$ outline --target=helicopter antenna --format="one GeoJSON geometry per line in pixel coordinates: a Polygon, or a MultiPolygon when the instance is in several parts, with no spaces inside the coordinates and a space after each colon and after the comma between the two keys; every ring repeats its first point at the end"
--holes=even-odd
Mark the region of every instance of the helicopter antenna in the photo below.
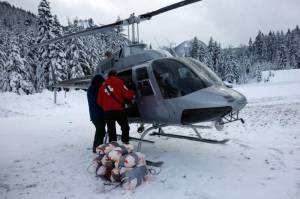
{"type": "Polygon", "coordinates": [[[135,35],[135,23],[139,24],[138,23],[138,20],[136,19],[135,18],[134,12],[132,15],[131,13],[131,17],[134,18],[132,19],[136,21],[132,21],[134,22],[130,25],[132,25],[132,43],[135,43],[136,42],[135,38],[136,40],[135,35]]]}
{"type": "Polygon", "coordinates": [[[127,26],[128,32],[128,36],[127,34],[128,37],[129,42],[130,40],[130,26],[129,25],[127,26]]]}
{"type": "Polygon", "coordinates": [[[137,23],[137,41],[139,44],[139,23],[137,23]]]}
{"type": "Polygon", "coordinates": [[[33,48],[38,47],[44,46],[49,44],[59,42],[68,39],[76,37],[84,36],[101,33],[107,33],[113,31],[118,26],[128,26],[128,37],[132,42],[133,43],[138,43],[139,41],[139,26],[138,28],[139,23],[146,20],[150,20],[153,17],[158,15],[169,11],[175,9],[194,3],[198,2],[203,0],[186,0],[161,8],[157,10],[136,16],[132,13],[129,18],[122,20],[109,24],[97,27],[88,28],[88,29],[74,33],[69,34],[61,37],[54,38],[32,46],[33,48]],[[137,24],[137,39],[135,36],[135,25],[133,24],[137,24]],[[132,26],[132,34],[130,39],[130,33],[129,29],[131,24],[132,26]]]}

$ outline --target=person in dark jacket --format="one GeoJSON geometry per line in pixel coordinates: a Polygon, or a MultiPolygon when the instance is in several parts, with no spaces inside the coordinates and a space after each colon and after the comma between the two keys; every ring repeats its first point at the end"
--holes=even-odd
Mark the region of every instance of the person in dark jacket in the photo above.
{"type": "Polygon", "coordinates": [[[126,144],[129,143],[129,133],[130,127],[129,127],[127,115],[125,111],[125,100],[133,100],[135,93],[127,88],[124,83],[121,79],[117,77],[117,73],[115,70],[111,70],[108,75],[108,77],[104,84],[100,88],[97,101],[98,105],[102,107],[105,113],[105,117],[107,122],[107,128],[109,136],[109,141],[117,141],[115,121],[116,123],[117,121],[121,128],[122,132],[122,139],[121,137],[122,142],[126,144]]]}
{"type": "Polygon", "coordinates": [[[96,153],[96,147],[99,145],[103,144],[103,140],[105,136],[105,125],[106,125],[104,116],[104,112],[102,108],[97,104],[97,100],[99,89],[101,85],[105,80],[104,79],[101,75],[95,75],[92,80],[90,85],[87,91],[87,96],[89,108],[90,118],[96,129],[93,145],[93,152],[96,153]]]}

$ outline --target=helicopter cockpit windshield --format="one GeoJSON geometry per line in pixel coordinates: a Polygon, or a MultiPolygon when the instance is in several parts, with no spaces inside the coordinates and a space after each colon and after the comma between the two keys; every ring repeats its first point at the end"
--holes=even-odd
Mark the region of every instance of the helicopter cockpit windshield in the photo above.
{"type": "Polygon", "coordinates": [[[185,62],[187,62],[187,64],[195,69],[202,77],[206,79],[206,81],[210,83],[211,85],[215,85],[222,86],[223,84],[222,80],[208,67],[199,61],[193,58],[189,58],[191,57],[184,59],[185,62]]]}
{"type": "Polygon", "coordinates": [[[211,71],[207,67],[197,63],[192,60],[186,61],[180,61],[176,59],[168,58],[153,61],[152,65],[154,74],[162,95],[166,99],[174,98],[186,95],[201,89],[209,87],[213,85],[222,85],[222,81],[211,71]]]}

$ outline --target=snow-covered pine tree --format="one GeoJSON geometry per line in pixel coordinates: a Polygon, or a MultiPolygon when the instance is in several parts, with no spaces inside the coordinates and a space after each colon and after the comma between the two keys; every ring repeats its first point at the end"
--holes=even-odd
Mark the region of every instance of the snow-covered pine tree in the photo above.
{"type": "Polygon", "coordinates": [[[271,30],[268,35],[265,38],[266,54],[266,60],[264,61],[271,62],[272,62],[272,60],[275,55],[276,49],[274,45],[275,39],[275,35],[271,30]]]}
{"type": "Polygon", "coordinates": [[[99,34],[95,35],[95,37],[97,42],[96,45],[97,43],[97,48],[99,52],[100,57],[100,61],[103,61],[101,60],[105,59],[105,53],[107,50],[107,45],[105,40],[106,36],[103,34],[99,34]]]}
{"type": "Polygon", "coordinates": [[[199,47],[199,58],[198,58],[200,62],[205,63],[206,63],[207,57],[207,50],[204,45],[200,44],[199,47]]]}
{"type": "Polygon", "coordinates": [[[110,33],[106,35],[104,40],[106,44],[106,50],[109,51],[113,52],[113,53],[119,50],[124,46],[127,42],[125,38],[121,36],[120,32],[116,31],[118,30],[114,30],[110,33]]]}
{"type": "Polygon", "coordinates": [[[4,70],[4,66],[7,59],[7,56],[3,49],[1,48],[1,44],[0,47],[0,72],[4,70]]]}
{"type": "Polygon", "coordinates": [[[298,48],[297,46],[296,55],[296,59],[295,64],[296,62],[295,68],[300,69],[300,30],[299,25],[297,25],[294,30],[294,34],[296,35],[295,38],[296,36],[296,41],[298,48]]]}
{"type": "Polygon", "coordinates": [[[262,54],[263,39],[262,38],[263,36],[261,31],[259,31],[257,36],[256,36],[252,46],[254,62],[258,62],[259,61],[262,54]]]}
{"type": "Polygon", "coordinates": [[[91,18],[90,18],[86,21],[88,21],[88,28],[96,27],[95,26],[95,24],[93,19],[91,18]]]}
{"type": "Polygon", "coordinates": [[[239,49],[235,53],[237,60],[238,71],[240,75],[239,82],[236,83],[246,83],[248,80],[248,75],[250,71],[251,65],[250,59],[249,56],[248,46],[243,46],[243,45],[238,48],[239,49]]]}
{"type": "Polygon", "coordinates": [[[8,80],[8,76],[6,70],[6,64],[8,57],[7,59],[7,55],[5,51],[4,50],[4,44],[3,37],[1,37],[0,40],[0,91],[4,91],[5,89],[5,85],[7,84],[8,80]]]}
{"type": "Polygon", "coordinates": [[[24,48],[28,50],[25,51],[27,51],[24,58],[26,59],[28,66],[29,64],[28,68],[30,71],[31,79],[31,81],[33,84],[36,92],[38,90],[37,87],[37,75],[36,75],[38,59],[38,49],[36,48],[32,48],[32,47],[36,42],[36,33],[32,31],[26,33],[26,44],[24,44],[24,48]]]}
{"type": "MultiPolygon", "coordinates": [[[[49,85],[51,85],[57,83],[58,81],[62,81],[67,79],[67,67],[66,56],[64,52],[64,47],[62,42],[58,42],[50,45],[50,52],[49,56],[51,59],[51,65],[49,75],[49,85]]],[[[53,19],[53,28],[52,30],[55,37],[60,37],[63,35],[62,32],[62,28],[58,20],[56,14],[53,19]]]]}
{"type": "Polygon", "coordinates": [[[253,53],[254,49],[253,50],[254,46],[253,48],[253,42],[251,37],[248,42],[248,49],[247,56],[250,57],[254,54],[253,53]]]}
{"type": "MultiPolygon", "coordinates": [[[[72,38],[72,39],[68,41],[67,46],[67,56],[66,56],[69,68],[69,71],[68,78],[77,78],[82,77],[86,75],[91,75],[92,73],[92,69],[89,62],[84,43],[83,44],[83,39],[79,37],[75,38],[72,38]]],[[[73,23],[69,23],[69,32],[76,32],[84,28],[79,26],[78,19],[75,19],[73,23]]]]}
{"type": "Polygon", "coordinates": [[[212,37],[211,36],[208,44],[208,48],[207,55],[206,65],[212,69],[213,70],[214,70],[213,67],[213,55],[215,46],[214,45],[215,43],[212,37]]]}
{"type": "Polygon", "coordinates": [[[288,63],[287,50],[285,45],[284,44],[280,44],[278,51],[277,49],[277,54],[276,58],[277,68],[283,70],[283,69],[287,69],[288,67],[288,63]]]}
{"type": "Polygon", "coordinates": [[[11,91],[20,94],[32,94],[34,91],[34,86],[30,79],[31,77],[30,71],[27,67],[29,66],[25,59],[20,56],[20,48],[19,48],[17,43],[17,39],[15,37],[11,39],[10,46],[10,50],[8,58],[8,62],[6,64],[6,69],[8,77],[8,84],[5,91],[11,91]]]}
{"type": "Polygon", "coordinates": [[[254,76],[254,71],[255,71],[253,67],[252,66],[256,59],[255,58],[254,48],[252,40],[252,38],[250,38],[248,43],[248,47],[245,55],[246,55],[247,58],[249,62],[249,65],[244,69],[246,69],[247,79],[252,79],[254,76]]]}
{"type": "MultiPolygon", "coordinates": [[[[121,34],[124,30],[122,26],[117,26],[117,27],[110,32],[111,33],[106,34],[104,40],[106,44],[106,51],[110,51],[114,53],[115,52],[119,50],[125,45],[127,44],[127,39],[122,36],[121,34]]],[[[120,21],[120,17],[119,16],[115,22],[120,21]]]]}
{"type": "Polygon", "coordinates": [[[198,37],[194,37],[193,41],[192,42],[191,49],[189,55],[191,57],[195,59],[199,60],[199,42],[197,38],[198,37]]]}
{"type": "MultiPolygon", "coordinates": [[[[103,34],[99,33],[97,34],[84,37],[81,38],[84,44],[84,51],[86,52],[87,56],[87,60],[91,68],[91,73],[93,73],[95,71],[96,67],[99,63],[101,59],[102,59],[104,55],[104,51],[105,43],[104,43],[102,38],[103,36],[103,34]]],[[[94,21],[92,19],[88,19],[87,22],[87,27],[85,28],[90,28],[95,27],[94,21]]]]}
{"type": "Polygon", "coordinates": [[[74,42],[71,46],[70,49],[72,53],[72,61],[71,59],[69,63],[70,63],[71,71],[70,78],[75,78],[82,77],[86,75],[90,75],[92,71],[91,70],[90,64],[89,64],[87,55],[84,49],[84,45],[81,39],[75,37],[74,42]]]}
{"type": "Polygon", "coordinates": [[[20,49],[20,56],[26,60],[25,65],[30,75],[30,80],[34,86],[35,88],[34,90],[36,91],[36,69],[37,65],[36,63],[37,49],[31,48],[33,44],[34,45],[35,44],[36,34],[33,29],[29,29],[29,30],[21,32],[18,37],[18,45],[20,49]]]}
{"type": "MultiPolygon", "coordinates": [[[[41,0],[41,1],[38,7],[38,32],[37,43],[41,43],[47,40],[54,38],[55,36],[53,32],[53,19],[50,8],[49,2],[46,0],[41,0]]],[[[50,78],[49,80],[50,75],[51,61],[50,53],[51,49],[49,44],[45,46],[41,47],[38,50],[38,63],[36,72],[37,80],[37,85],[38,91],[40,91],[48,86],[49,84],[50,78]]]]}
{"type": "Polygon", "coordinates": [[[297,25],[295,29],[294,30],[297,40],[298,47],[296,53],[296,63],[295,68],[300,69],[300,29],[298,25],[297,25]]]}
{"type": "Polygon", "coordinates": [[[219,66],[221,54],[221,48],[220,44],[219,44],[211,38],[210,39],[208,45],[208,50],[206,63],[213,71],[217,73],[221,73],[219,66]]]}
{"type": "Polygon", "coordinates": [[[264,39],[264,34],[260,31],[259,31],[257,36],[256,36],[255,40],[253,44],[253,48],[255,57],[256,58],[255,61],[259,61],[257,62],[263,61],[266,51],[266,47],[264,39]]]}
{"type": "Polygon", "coordinates": [[[6,42],[4,38],[4,35],[0,34],[0,68],[4,66],[5,61],[7,58],[7,56],[5,52],[5,44],[6,42]]]}
{"type": "Polygon", "coordinates": [[[287,59],[288,65],[286,69],[290,69],[291,67],[291,60],[294,58],[292,58],[294,53],[293,50],[292,46],[292,42],[293,38],[292,40],[293,35],[290,29],[289,28],[285,36],[284,42],[287,53],[287,59]]]}
{"type": "Polygon", "coordinates": [[[269,44],[270,46],[268,47],[268,51],[270,51],[270,56],[272,57],[269,57],[269,60],[272,64],[273,62],[273,66],[272,69],[275,69],[275,65],[274,62],[275,64],[276,54],[277,47],[276,44],[276,37],[275,32],[270,32],[272,33],[268,36],[270,37],[269,40],[270,44],[269,44]]]}
{"type": "Polygon", "coordinates": [[[292,68],[296,68],[298,59],[298,50],[300,53],[299,47],[300,49],[300,36],[297,35],[297,30],[296,32],[297,26],[296,29],[292,31],[287,33],[287,43],[288,57],[291,69],[292,68]]]}
{"type": "Polygon", "coordinates": [[[8,48],[9,40],[8,33],[5,31],[1,31],[0,34],[0,91],[4,91],[8,90],[8,84],[9,86],[8,78],[7,67],[6,65],[8,61],[8,48]]]}
{"type": "Polygon", "coordinates": [[[255,77],[257,82],[261,82],[262,80],[262,72],[261,67],[259,64],[255,66],[256,70],[255,71],[255,77]]]}
{"type": "Polygon", "coordinates": [[[212,59],[213,65],[213,69],[219,76],[222,72],[222,67],[220,65],[221,49],[221,45],[216,42],[215,41],[214,48],[212,59]]]}
{"type": "Polygon", "coordinates": [[[230,48],[226,49],[226,50],[223,55],[225,57],[221,60],[225,61],[222,65],[224,66],[222,67],[224,71],[223,72],[224,75],[223,80],[224,80],[230,83],[238,83],[240,80],[240,76],[237,59],[234,55],[232,49],[230,48]]]}
{"type": "Polygon", "coordinates": [[[7,64],[9,63],[5,62],[2,67],[2,69],[0,69],[0,90],[1,92],[5,92],[10,90],[9,87],[10,89],[9,82],[9,75],[7,71],[7,64]]]}
{"type": "Polygon", "coordinates": [[[220,78],[221,79],[224,81],[225,81],[225,70],[226,62],[226,58],[225,54],[226,50],[227,49],[222,50],[221,56],[219,62],[220,60],[219,66],[221,73],[219,74],[217,74],[220,78]]]}
{"type": "Polygon", "coordinates": [[[89,64],[91,67],[91,73],[93,73],[94,72],[97,65],[100,61],[100,55],[98,47],[98,43],[96,42],[100,42],[102,41],[97,41],[95,36],[93,35],[89,36],[88,36],[84,38],[83,37],[84,47],[85,45],[85,50],[87,53],[87,57],[89,64]]]}
{"type": "MultiPolygon", "coordinates": [[[[228,81],[226,80],[230,78],[228,77],[232,74],[231,71],[228,71],[229,65],[228,67],[229,63],[228,57],[228,51],[229,50],[225,49],[222,54],[221,58],[221,62],[222,72],[223,73],[219,74],[219,77],[224,81],[228,81]]],[[[233,79],[233,74],[232,77],[232,82],[234,78],[233,79]]]]}
{"type": "Polygon", "coordinates": [[[250,72],[251,68],[251,61],[249,57],[245,56],[243,56],[240,60],[238,64],[239,67],[240,65],[240,83],[247,83],[249,79],[251,71],[250,72]]]}

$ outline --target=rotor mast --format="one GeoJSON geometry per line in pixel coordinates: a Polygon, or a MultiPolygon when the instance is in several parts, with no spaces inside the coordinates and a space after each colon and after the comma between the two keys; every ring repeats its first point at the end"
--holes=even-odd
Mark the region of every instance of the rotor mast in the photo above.
{"type": "Polygon", "coordinates": [[[128,19],[124,21],[124,24],[122,25],[127,25],[128,27],[128,39],[131,43],[132,44],[138,44],[139,42],[139,24],[141,20],[140,20],[139,16],[135,16],[135,13],[132,13],[128,19]],[[130,32],[130,27],[131,29],[131,35],[130,32]]]}

